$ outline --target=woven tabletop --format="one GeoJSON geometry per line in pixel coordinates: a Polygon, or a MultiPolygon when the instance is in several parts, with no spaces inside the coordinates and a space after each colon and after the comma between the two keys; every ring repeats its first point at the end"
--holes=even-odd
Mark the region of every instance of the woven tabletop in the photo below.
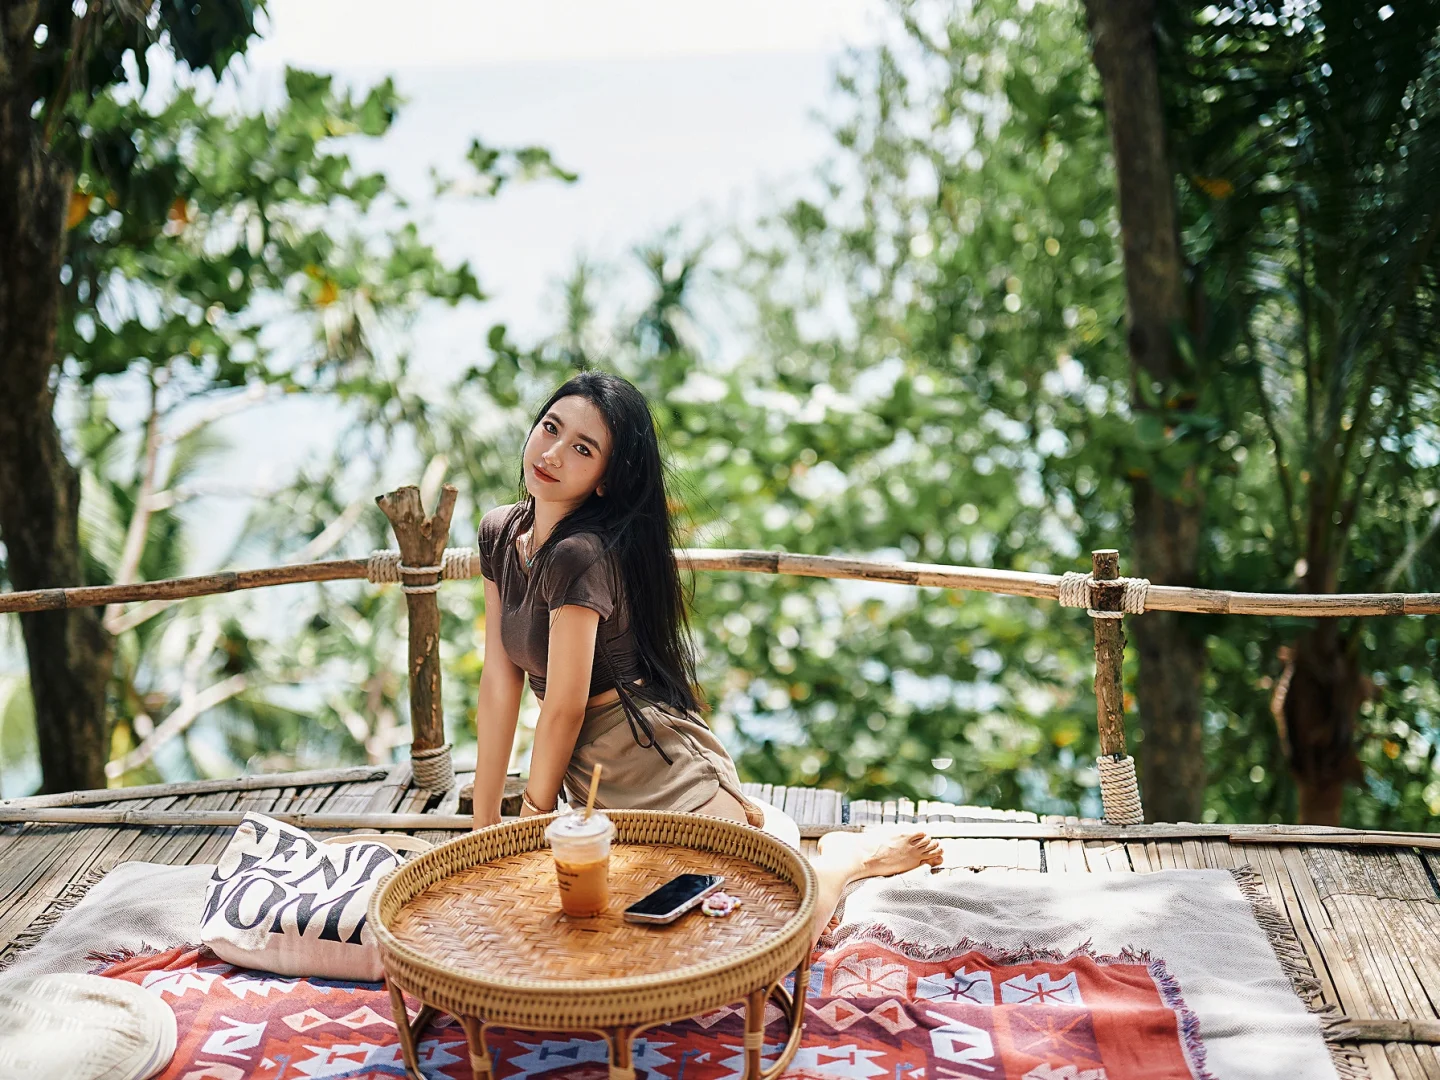
{"type": "Polygon", "coordinates": [[[780,932],[800,908],[798,888],[745,859],[673,845],[618,844],[612,847],[609,906],[603,914],[587,918],[568,917],[560,910],[553,859],[548,849],[523,853],[472,867],[429,887],[403,907],[389,925],[397,940],[461,973],[477,977],[569,980],[642,976],[669,972],[739,951],[780,932]],[[621,910],[682,872],[723,874],[723,890],[741,899],[741,908],[725,918],[709,918],[696,909],[667,926],[646,926],[623,921],[621,910]]]}
{"type": "Polygon", "coordinates": [[[531,818],[482,829],[425,853],[384,879],[371,900],[370,916],[389,980],[443,1011],[528,1026],[606,1026],[697,1014],[776,982],[808,956],[815,884],[813,871],[797,851],[756,829],[715,818],[655,811],[609,811],[617,830],[611,858],[609,908],[590,919],[565,916],[560,908],[553,861],[542,831],[549,818],[531,818]],[[741,899],[741,907],[724,918],[709,918],[694,910],[668,926],[632,924],[620,918],[624,908],[679,873],[723,874],[722,889],[741,899]]]}

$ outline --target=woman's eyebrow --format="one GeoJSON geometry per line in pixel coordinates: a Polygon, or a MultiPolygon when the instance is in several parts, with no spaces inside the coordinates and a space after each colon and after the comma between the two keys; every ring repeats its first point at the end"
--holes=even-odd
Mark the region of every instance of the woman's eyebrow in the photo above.
{"type": "MultiPolygon", "coordinates": [[[[591,437],[583,433],[576,433],[576,438],[591,445],[597,452],[601,452],[602,449],[599,443],[591,437]]],[[[563,422],[555,413],[551,412],[546,414],[546,418],[552,421],[559,428],[563,429],[565,426],[563,422]]]]}

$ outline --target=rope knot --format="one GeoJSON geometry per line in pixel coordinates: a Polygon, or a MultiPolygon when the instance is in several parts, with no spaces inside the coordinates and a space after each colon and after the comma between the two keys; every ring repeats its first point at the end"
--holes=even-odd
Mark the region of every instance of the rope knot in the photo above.
{"type": "Polygon", "coordinates": [[[1059,584],[1058,599],[1061,606],[1087,609],[1087,614],[1093,618],[1117,619],[1126,614],[1140,614],[1144,612],[1147,594],[1151,583],[1145,578],[1118,578],[1106,584],[1120,584],[1124,586],[1120,611],[1102,611],[1090,607],[1090,588],[1097,583],[1092,574],[1071,571],[1062,574],[1059,584]]]}
{"type": "Polygon", "coordinates": [[[402,557],[398,551],[377,550],[371,553],[367,561],[366,578],[373,584],[400,584],[403,591],[408,594],[438,592],[441,580],[469,579],[480,575],[479,553],[473,548],[445,548],[440,565],[413,567],[403,564],[402,557]],[[434,582],[427,584],[411,584],[406,578],[424,575],[440,575],[434,582]]]}

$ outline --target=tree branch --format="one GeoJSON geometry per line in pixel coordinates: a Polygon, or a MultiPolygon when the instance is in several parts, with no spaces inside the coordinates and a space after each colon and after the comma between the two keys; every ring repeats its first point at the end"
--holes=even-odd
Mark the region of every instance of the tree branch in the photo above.
{"type": "Polygon", "coordinates": [[[1312,452],[1315,444],[1314,415],[1314,388],[1316,384],[1313,353],[1308,270],[1308,250],[1306,242],[1307,228],[1302,201],[1297,190],[1295,201],[1297,222],[1297,243],[1300,272],[1297,291],[1301,318],[1301,338],[1305,385],[1305,421],[1308,447],[1312,452]]]}
{"type": "MultiPolygon", "coordinates": [[[[152,370],[150,384],[151,396],[140,487],[128,526],[120,562],[114,581],[118,585],[130,584],[134,581],[143,552],[148,528],[159,448],[161,443],[158,402],[158,386],[152,370]]],[[[105,630],[113,635],[120,616],[119,606],[111,604],[105,610],[102,623],[105,630]]]]}
{"type": "Polygon", "coordinates": [[[52,144],[61,119],[67,106],[75,70],[81,62],[86,43],[87,32],[101,8],[100,0],[90,0],[85,14],[75,25],[70,52],[60,79],[47,103],[41,143],[47,150],[52,144]]]}
{"type": "Polygon", "coordinates": [[[1440,506],[1431,515],[1424,531],[1410,543],[1383,580],[1382,589],[1389,592],[1403,574],[1408,572],[1409,568],[1425,545],[1440,531],[1440,506]]]}
{"type": "Polygon", "coordinates": [[[108,762],[105,768],[107,778],[117,778],[149,761],[161,747],[184,732],[200,715],[245,691],[249,686],[248,675],[238,674],[206,688],[175,709],[141,744],[122,758],[108,762]]]}
{"type": "MultiPolygon", "coordinates": [[[[1255,384],[1262,417],[1275,449],[1276,460],[1285,508],[1285,517],[1292,544],[1292,550],[1297,553],[1301,550],[1301,542],[1296,519],[1296,506],[1294,488],[1287,463],[1283,439],[1274,420],[1273,411],[1263,384],[1262,368],[1257,362],[1254,366],[1255,384]]],[[[1252,358],[1256,348],[1251,341],[1250,348],[1252,358]]]]}
{"type": "Polygon", "coordinates": [[[270,398],[282,396],[265,384],[256,382],[250,385],[241,393],[224,398],[208,409],[194,417],[189,423],[164,437],[165,442],[171,444],[177,443],[196,431],[218,420],[265,402],[270,398]]]}

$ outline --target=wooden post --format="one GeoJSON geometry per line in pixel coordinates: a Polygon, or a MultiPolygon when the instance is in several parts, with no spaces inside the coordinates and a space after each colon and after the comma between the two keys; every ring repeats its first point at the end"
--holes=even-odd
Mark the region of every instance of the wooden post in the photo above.
{"type": "Polygon", "coordinates": [[[1113,824],[1130,825],[1143,823],[1144,817],[1135,775],[1134,761],[1126,752],[1122,675],[1125,640],[1121,615],[1126,584],[1119,579],[1119,556],[1115,549],[1093,550],[1089,608],[1093,625],[1096,664],[1095,689],[1100,750],[1097,762],[1105,820],[1113,824]],[[1106,612],[1117,613],[1112,617],[1105,617],[1106,612]]]}
{"type": "MultiPolygon", "coordinates": [[[[412,730],[412,760],[417,785],[433,791],[446,791],[454,784],[454,772],[444,735],[439,648],[439,612],[436,592],[407,591],[410,707],[412,730]]],[[[393,526],[401,555],[403,584],[410,587],[437,585],[451,518],[458,493],[454,486],[446,484],[433,517],[425,515],[418,486],[409,485],[376,498],[377,503],[393,526]],[[424,573],[416,573],[405,568],[434,568],[424,573]]]]}
{"type": "MultiPolygon", "coordinates": [[[[1094,686],[1097,703],[1100,754],[1121,757],[1126,755],[1122,677],[1123,654],[1125,641],[1121,618],[1093,618],[1096,671],[1094,686]]],[[[1100,611],[1121,611],[1124,585],[1115,581],[1119,576],[1119,552],[1113,548],[1092,551],[1092,571],[1091,608],[1100,611]]]]}

